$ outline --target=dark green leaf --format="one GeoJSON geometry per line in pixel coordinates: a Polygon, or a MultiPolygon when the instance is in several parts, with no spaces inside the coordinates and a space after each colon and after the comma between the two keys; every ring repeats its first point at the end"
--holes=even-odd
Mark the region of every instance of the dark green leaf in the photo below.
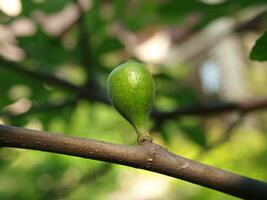
{"type": "Polygon", "coordinates": [[[205,147],[207,143],[206,136],[202,126],[201,127],[201,123],[200,119],[195,118],[191,117],[187,117],[179,121],[179,127],[190,140],[201,146],[205,147]]]}
{"type": "Polygon", "coordinates": [[[266,61],[267,59],[267,30],[256,42],[250,54],[250,59],[260,61],[266,61]]]}

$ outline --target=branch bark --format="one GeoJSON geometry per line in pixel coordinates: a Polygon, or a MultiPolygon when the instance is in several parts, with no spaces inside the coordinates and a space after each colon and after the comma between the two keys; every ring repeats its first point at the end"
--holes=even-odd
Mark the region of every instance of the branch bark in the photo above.
{"type": "Polygon", "coordinates": [[[136,146],[128,146],[75,137],[61,135],[39,131],[8,126],[0,125],[0,146],[5,147],[11,147],[44,151],[86,158],[119,164],[155,172],[187,181],[241,198],[259,200],[267,199],[267,183],[242,176],[190,160],[174,154],[168,151],[164,148],[154,143],[146,143],[136,146]]]}
{"type": "Polygon", "coordinates": [[[50,101],[37,104],[39,105],[34,105],[27,111],[23,113],[17,114],[15,114],[9,111],[8,113],[8,111],[1,113],[0,117],[13,118],[21,118],[29,115],[46,112],[58,110],[64,108],[68,106],[73,106],[77,103],[79,99],[77,98],[73,98],[71,99],[67,99],[63,101],[60,102],[56,101],[50,101]]]}
{"type": "Polygon", "coordinates": [[[190,115],[199,116],[216,114],[226,112],[230,112],[237,111],[243,113],[251,112],[256,110],[260,110],[266,108],[267,108],[267,98],[262,98],[264,99],[242,102],[224,103],[218,102],[214,103],[210,103],[195,105],[185,108],[179,108],[173,111],[167,112],[160,112],[156,111],[153,113],[153,117],[158,121],[162,121],[168,119],[169,119],[180,116],[190,115]]]}
{"type": "Polygon", "coordinates": [[[74,93],[78,94],[79,97],[91,100],[97,101],[108,104],[109,103],[107,99],[103,96],[100,95],[96,92],[86,87],[83,87],[72,83],[68,81],[56,76],[52,74],[41,71],[34,70],[28,69],[18,63],[10,61],[5,60],[5,59],[0,57],[0,68],[18,73],[19,74],[26,76],[34,80],[40,81],[66,90],[74,93]]]}
{"type": "MultiPolygon", "coordinates": [[[[156,121],[161,123],[165,120],[181,116],[189,115],[194,116],[211,115],[220,113],[225,112],[231,112],[235,111],[246,112],[267,108],[267,98],[263,98],[263,99],[255,101],[241,102],[226,102],[207,103],[203,104],[195,105],[185,108],[177,108],[176,110],[168,112],[162,112],[155,110],[152,112],[152,116],[156,121]]],[[[19,64],[14,62],[8,61],[0,57],[0,68],[16,72],[23,75],[27,76],[38,81],[42,81],[45,83],[65,89],[74,93],[78,94],[78,97],[83,98],[89,100],[98,101],[107,104],[109,104],[107,97],[100,94],[99,91],[94,90],[74,84],[66,80],[60,78],[51,74],[39,71],[31,70],[19,65],[19,64]]]]}
{"type": "Polygon", "coordinates": [[[5,60],[5,59],[0,57],[0,67],[4,69],[18,73],[31,78],[34,79],[53,85],[55,85],[62,88],[73,91],[74,90],[76,90],[76,92],[79,88],[80,87],[60,78],[53,75],[45,72],[27,69],[19,64],[15,62],[5,60]]]}

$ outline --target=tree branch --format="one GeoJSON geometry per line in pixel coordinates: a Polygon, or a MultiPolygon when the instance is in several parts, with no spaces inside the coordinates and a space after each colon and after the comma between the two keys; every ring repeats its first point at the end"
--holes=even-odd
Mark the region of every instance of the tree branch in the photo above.
{"type": "Polygon", "coordinates": [[[85,20],[84,11],[82,7],[79,2],[80,1],[75,0],[76,3],[75,3],[79,11],[80,15],[77,22],[79,33],[79,38],[78,42],[80,46],[81,56],[81,61],[82,65],[87,72],[88,78],[90,79],[94,73],[92,62],[92,58],[90,44],[89,45],[90,39],[90,35],[86,28],[85,20]]]}
{"type": "Polygon", "coordinates": [[[46,83],[58,86],[68,90],[74,91],[79,89],[79,86],[78,86],[60,78],[53,75],[45,72],[27,69],[25,67],[21,66],[17,63],[16,62],[8,61],[0,57],[0,67],[7,70],[16,72],[17,73],[24,75],[37,80],[42,81],[45,83],[46,83]]]}
{"type": "Polygon", "coordinates": [[[207,44],[206,44],[196,52],[184,58],[184,62],[186,63],[190,63],[194,62],[219,43],[224,39],[233,34],[241,33],[247,31],[255,30],[259,29],[260,25],[264,20],[266,16],[267,11],[266,10],[259,12],[257,15],[251,18],[246,21],[235,25],[232,29],[227,32],[224,32],[216,37],[216,38],[217,39],[212,42],[208,41],[207,44]]]}
{"type": "Polygon", "coordinates": [[[91,90],[101,91],[101,89],[97,79],[97,73],[95,60],[93,54],[92,56],[91,41],[91,36],[90,32],[86,23],[86,18],[85,13],[86,11],[78,0],[73,0],[80,14],[77,23],[78,28],[79,32],[78,44],[80,48],[79,48],[81,56],[81,64],[84,69],[85,69],[87,76],[86,81],[84,85],[84,88],[93,89],[91,90]]]}
{"type": "Polygon", "coordinates": [[[199,116],[216,114],[220,113],[237,111],[243,113],[251,112],[257,110],[264,109],[262,108],[267,108],[267,98],[264,98],[260,100],[249,101],[245,102],[227,103],[215,102],[217,103],[207,103],[196,105],[191,106],[186,108],[179,108],[173,111],[169,112],[162,112],[156,111],[153,113],[153,117],[158,121],[161,121],[169,119],[180,116],[191,115],[201,115],[199,116]]]}
{"type": "Polygon", "coordinates": [[[109,143],[75,137],[54,134],[33,130],[0,125],[0,146],[5,147],[11,147],[36,150],[51,152],[75,156],[97,160],[124,165],[155,172],[173,177],[194,183],[238,197],[245,199],[267,199],[267,183],[259,181],[222,170],[206,165],[190,160],[174,154],[168,151],[164,148],[154,143],[146,143],[136,146],[129,146],[109,143]]]}
{"type": "MultiPolygon", "coordinates": [[[[189,107],[185,108],[177,108],[176,110],[169,112],[162,112],[155,110],[152,113],[152,117],[158,122],[173,118],[180,116],[191,115],[196,116],[201,115],[207,115],[216,114],[224,112],[240,111],[241,112],[248,112],[265,108],[267,108],[267,98],[255,101],[228,103],[219,102],[213,103],[206,103],[197,105],[193,105],[189,107]]],[[[17,63],[5,60],[0,57],[0,68],[13,71],[29,77],[33,79],[59,87],[77,93],[79,97],[90,100],[97,101],[107,104],[109,104],[107,97],[102,95],[98,92],[88,88],[90,87],[84,87],[77,85],[48,73],[27,69],[25,67],[21,66],[17,63]]]]}
{"type": "Polygon", "coordinates": [[[195,159],[200,160],[205,154],[206,153],[214,148],[219,146],[227,142],[231,138],[233,134],[235,129],[244,121],[246,114],[244,113],[240,113],[238,117],[238,118],[231,122],[224,132],[223,136],[216,141],[210,144],[209,144],[202,149],[201,150],[196,156],[195,159]]]}
{"type": "Polygon", "coordinates": [[[74,98],[72,99],[67,99],[63,101],[57,102],[59,101],[51,101],[40,103],[36,105],[34,105],[27,111],[19,114],[15,114],[11,112],[7,111],[2,113],[0,111],[0,115],[1,117],[14,118],[21,118],[29,115],[46,112],[53,111],[64,108],[64,107],[74,105],[78,102],[79,99],[78,98],[74,98]]]}
{"type": "Polygon", "coordinates": [[[82,98],[85,98],[89,100],[93,100],[108,104],[108,102],[107,98],[100,95],[96,92],[92,90],[87,87],[83,87],[78,85],[76,85],[68,81],[56,76],[52,74],[41,71],[33,70],[28,69],[22,66],[18,63],[10,61],[8,61],[0,57],[0,68],[18,73],[19,74],[23,75],[35,80],[50,84],[54,86],[59,87],[77,94],[82,98]]]}

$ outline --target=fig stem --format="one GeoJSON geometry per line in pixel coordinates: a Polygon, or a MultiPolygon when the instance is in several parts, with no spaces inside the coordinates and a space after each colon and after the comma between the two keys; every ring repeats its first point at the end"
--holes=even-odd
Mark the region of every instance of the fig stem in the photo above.
{"type": "Polygon", "coordinates": [[[149,132],[147,131],[143,132],[137,132],[137,140],[138,144],[148,143],[152,143],[153,140],[152,137],[151,137],[149,132]]]}

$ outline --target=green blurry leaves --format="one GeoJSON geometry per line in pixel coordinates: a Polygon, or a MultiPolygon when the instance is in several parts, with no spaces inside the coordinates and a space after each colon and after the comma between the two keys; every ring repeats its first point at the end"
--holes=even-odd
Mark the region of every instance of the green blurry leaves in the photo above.
{"type": "Polygon", "coordinates": [[[201,125],[201,123],[200,119],[192,117],[187,117],[180,120],[179,121],[179,127],[188,138],[189,139],[199,145],[205,147],[207,143],[205,131],[201,125]]]}
{"type": "Polygon", "coordinates": [[[163,139],[165,143],[170,144],[172,139],[173,140],[177,140],[179,141],[180,136],[178,135],[182,134],[188,141],[193,143],[196,144],[201,147],[205,147],[207,144],[207,139],[205,131],[203,126],[202,125],[202,120],[198,118],[194,117],[183,117],[183,118],[176,120],[168,120],[164,122],[160,128],[160,132],[163,139]]]}
{"type": "Polygon", "coordinates": [[[50,0],[43,0],[45,1],[39,0],[32,0],[28,1],[21,1],[23,9],[22,15],[27,16],[31,16],[33,10],[41,10],[45,12],[46,13],[53,13],[59,11],[60,11],[67,5],[72,1],[70,0],[56,0],[58,1],[50,0]]]}
{"type": "Polygon", "coordinates": [[[250,6],[261,5],[266,5],[266,0],[237,0],[233,1],[229,0],[221,3],[213,4],[204,3],[198,0],[179,1],[173,0],[169,0],[164,4],[160,7],[159,11],[161,15],[161,21],[168,24],[175,24],[183,22],[186,18],[197,14],[200,20],[200,22],[193,28],[195,29],[202,28],[210,22],[224,16],[235,16],[236,12],[241,10],[250,6]]]}
{"type": "MultiPolygon", "coordinates": [[[[83,29],[91,36],[81,41],[82,45],[88,42],[91,51],[87,54],[96,72],[95,78],[104,89],[107,74],[113,67],[124,59],[133,56],[129,49],[112,31],[114,25],[119,24],[124,30],[141,36],[159,27],[169,28],[168,24],[173,24],[179,28],[188,28],[189,32],[198,30],[205,27],[208,23],[224,16],[231,17],[238,20],[239,12],[244,8],[266,4],[266,0],[230,0],[217,4],[207,4],[202,1],[196,0],[179,1],[175,0],[161,1],[148,0],[142,1],[125,1],[121,0],[109,1],[92,0],[90,9],[84,12],[83,29]]],[[[31,111],[27,114],[9,119],[7,123],[20,126],[35,127],[55,132],[117,143],[129,144],[135,141],[134,131],[132,127],[115,112],[109,105],[80,99],[75,103],[62,106],[52,106],[61,104],[76,97],[74,92],[67,92],[56,87],[5,69],[0,69],[0,107],[2,115],[6,107],[15,103],[21,99],[28,99],[32,104],[31,111]],[[24,92],[18,88],[27,88],[24,92]]],[[[18,199],[51,199],[60,186],[66,186],[68,194],[59,199],[108,199],[107,194],[116,188],[116,174],[113,169],[105,175],[96,176],[89,181],[84,181],[88,175],[93,174],[101,169],[102,163],[78,158],[31,151],[21,151],[13,149],[0,149],[0,193],[1,199],[9,200],[18,199]]],[[[76,1],[67,0],[32,0],[21,1],[23,9],[22,15],[17,17],[3,20],[6,25],[20,17],[27,17],[34,21],[37,30],[34,35],[16,38],[18,45],[25,50],[27,58],[21,63],[31,69],[44,70],[57,75],[82,86],[86,82],[84,72],[75,73],[76,69],[84,69],[81,65],[80,27],[77,23],[73,24],[63,35],[55,37],[46,32],[42,25],[35,19],[36,13],[40,12],[47,16],[56,14],[76,1]]],[[[197,68],[175,62],[172,66],[157,66],[151,68],[155,75],[157,89],[156,108],[161,111],[171,111],[175,109],[189,107],[200,101],[203,97],[196,85],[190,81],[197,68]]],[[[207,155],[208,162],[221,167],[230,168],[236,171],[244,170],[244,174],[252,173],[251,168],[256,167],[260,178],[266,177],[266,141],[263,137],[257,139],[257,133],[249,131],[250,136],[244,132],[229,142],[234,142],[231,146],[221,147],[220,152],[207,155]],[[257,140],[263,143],[259,155],[259,147],[250,145],[257,140]],[[237,147],[234,155],[231,147],[237,147]],[[233,160],[243,164],[236,165],[233,160]],[[224,160],[231,155],[232,159],[224,160]],[[241,139],[248,141],[244,143],[241,139]],[[251,162],[252,157],[256,159],[251,162]],[[244,153],[240,154],[241,149],[244,153]]],[[[206,130],[201,117],[182,117],[154,123],[163,139],[171,149],[187,156],[192,155],[207,145],[212,130],[206,130]]],[[[257,42],[251,53],[251,59],[262,61],[267,60],[267,31],[257,42]]],[[[189,199],[220,199],[216,194],[206,190],[199,189],[191,192],[183,182],[183,186],[173,187],[176,193],[182,193],[177,188],[185,188],[190,194],[180,198],[189,199]]],[[[92,93],[98,90],[92,87],[92,93]]],[[[155,142],[158,136],[154,134],[155,142]]]]}
{"type": "MultiPolygon", "coordinates": [[[[67,59],[72,60],[79,59],[79,56],[77,59],[77,52],[74,50],[65,49],[61,41],[57,38],[50,36],[42,30],[40,29],[31,37],[18,38],[19,44],[25,49],[26,53],[29,57],[30,58],[37,60],[37,64],[47,70],[55,69],[57,67],[67,61],[65,60],[67,59]]],[[[76,36],[71,36],[74,37],[76,36]]]]}
{"type": "Polygon", "coordinates": [[[253,60],[262,61],[266,61],[267,59],[267,30],[256,42],[250,54],[250,58],[253,60]]]}

